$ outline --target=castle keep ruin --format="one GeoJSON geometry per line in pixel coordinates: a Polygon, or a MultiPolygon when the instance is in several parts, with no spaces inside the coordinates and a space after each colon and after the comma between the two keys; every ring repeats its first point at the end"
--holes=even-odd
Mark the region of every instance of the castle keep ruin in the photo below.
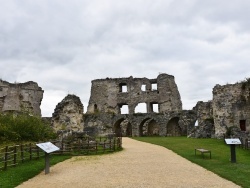
{"type": "MultiPolygon", "coordinates": [[[[83,106],[79,97],[72,95],[67,96],[57,105],[52,117],[50,120],[55,131],[71,133],[84,131],[90,134],[103,134],[115,132],[117,135],[130,136],[149,136],[153,135],[166,136],[184,136],[200,138],[222,138],[226,136],[250,138],[250,79],[235,84],[217,85],[212,89],[213,96],[212,100],[205,102],[199,101],[192,110],[182,110],[182,104],[179,92],[173,76],[166,74],[159,74],[157,78],[153,79],[143,78],[134,78],[131,76],[127,78],[111,78],[92,80],[91,93],[86,114],[83,113],[83,106]],[[140,104],[144,105],[144,112],[137,111],[140,104]],[[122,111],[124,106],[127,107],[127,112],[122,111]],[[196,127],[196,121],[198,122],[196,127]]],[[[0,80],[0,113],[11,111],[28,113],[34,115],[41,116],[41,112],[40,107],[44,91],[35,82],[17,83],[13,84],[5,81],[0,80]]]]}
{"type": "Polygon", "coordinates": [[[110,78],[94,80],[92,81],[91,94],[88,107],[87,112],[84,116],[84,126],[86,131],[91,129],[99,133],[114,132],[117,134],[121,134],[124,136],[144,136],[148,135],[173,136],[187,135],[187,130],[191,130],[190,126],[193,126],[196,119],[196,117],[193,111],[182,111],[182,104],[179,92],[173,76],[166,74],[160,74],[156,79],[140,78],[133,78],[132,76],[127,78],[118,78],[112,79],[110,78]],[[141,103],[145,104],[146,112],[144,113],[136,113],[135,109],[141,103]],[[128,106],[128,112],[124,114],[120,112],[123,106],[128,106]]]}
{"type": "Polygon", "coordinates": [[[1,80],[0,81],[0,113],[3,112],[13,111],[20,112],[25,112],[34,115],[41,116],[41,112],[40,107],[43,96],[43,90],[39,87],[37,83],[31,81],[24,83],[14,83],[14,84],[1,80]]]}
{"type": "Polygon", "coordinates": [[[213,89],[213,100],[206,102],[198,102],[195,108],[199,124],[192,132],[189,136],[196,137],[208,137],[223,138],[224,136],[243,137],[250,137],[249,133],[250,131],[250,81],[248,78],[247,80],[239,83],[233,84],[229,84],[222,86],[217,84],[213,89]],[[234,132],[230,131],[233,127],[234,132]]]}
{"type": "Polygon", "coordinates": [[[128,78],[122,78],[110,79],[110,78],[94,80],[92,81],[91,94],[88,107],[87,113],[96,113],[94,112],[121,114],[121,110],[120,110],[123,105],[128,105],[128,114],[134,114],[136,106],[141,103],[146,103],[146,110],[148,114],[154,112],[153,105],[157,103],[158,109],[156,111],[160,113],[174,111],[179,113],[182,109],[182,104],[179,92],[173,76],[165,74],[160,74],[157,79],[137,78],[133,78],[132,76],[128,78]]]}

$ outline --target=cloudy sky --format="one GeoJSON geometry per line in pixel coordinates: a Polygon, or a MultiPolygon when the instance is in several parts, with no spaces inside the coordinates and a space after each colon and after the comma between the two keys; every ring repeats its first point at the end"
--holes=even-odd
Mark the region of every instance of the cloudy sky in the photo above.
{"type": "Polygon", "coordinates": [[[199,101],[206,101],[212,99],[212,88],[217,84],[224,85],[228,83],[236,83],[250,77],[250,0],[244,0],[114,0],[0,0],[0,78],[9,82],[18,82],[35,81],[45,91],[41,107],[43,116],[51,116],[56,105],[68,94],[74,94],[80,97],[86,111],[90,94],[91,80],[109,77],[114,78],[134,76],[138,78],[145,77],[152,79],[157,77],[161,73],[166,73],[174,76],[180,93],[184,109],[190,109],[199,101]]]}

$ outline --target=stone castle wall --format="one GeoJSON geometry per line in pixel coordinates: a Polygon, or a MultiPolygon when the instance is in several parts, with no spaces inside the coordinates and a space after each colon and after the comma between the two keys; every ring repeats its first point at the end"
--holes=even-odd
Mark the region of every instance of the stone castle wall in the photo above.
{"type": "Polygon", "coordinates": [[[147,112],[149,113],[153,112],[153,104],[158,104],[158,111],[159,113],[171,111],[182,111],[182,104],[179,92],[173,76],[165,74],[160,74],[156,79],[140,78],[135,78],[131,77],[127,78],[105,79],[92,80],[91,95],[87,111],[87,113],[104,112],[120,114],[120,108],[124,105],[128,105],[129,114],[134,114],[136,106],[140,103],[146,103],[147,107],[147,112]],[[153,84],[158,85],[155,90],[152,86],[153,84]],[[122,91],[125,86],[126,91],[122,91]],[[146,87],[143,91],[142,87],[146,87]]]}
{"type": "Polygon", "coordinates": [[[0,112],[6,112],[11,111],[24,112],[38,116],[41,116],[41,111],[40,107],[43,96],[43,90],[39,87],[37,83],[31,81],[24,83],[14,83],[14,84],[4,81],[0,80],[0,112]]]}
{"type": "Polygon", "coordinates": [[[57,131],[76,132],[83,131],[83,125],[82,121],[83,115],[83,105],[79,97],[78,97],[74,95],[68,95],[60,102],[59,102],[55,109],[51,120],[53,129],[57,132],[57,131]]]}
{"type": "Polygon", "coordinates": [[[247,83],[242,83],[230,84],[222,86],[218,85],[216,85],[213,89],[213,115],[214,119],[215,133],[216,137],[222,137],[229,127],[235,126],[240,128],[241,124],[245,124],[246,131],[250,131],[250,113],[249,86],[245,84],[247,83]]]}

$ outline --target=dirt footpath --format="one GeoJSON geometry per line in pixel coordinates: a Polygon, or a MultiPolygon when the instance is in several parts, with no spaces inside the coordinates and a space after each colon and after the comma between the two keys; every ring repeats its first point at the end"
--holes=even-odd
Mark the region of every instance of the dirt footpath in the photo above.
{"type": "Polygon", "coordinates": [[[120,152],[113,154],[101,156],[90,156],[74,157],[50,168],[50,173],[46,175],[42,172],[37,176],[18,186],[20,188],[72,188],[97,188],[113,188],[111,187],[120,188],[157,188],[176,187],[180,188],[217,187],[229,188],[240,187],[233,183],[224,179],[201,167],[188,161],[169,150],[163,147],[141,142],[128,138],[123,138],[123,144],[124,150],[120,152]]]}

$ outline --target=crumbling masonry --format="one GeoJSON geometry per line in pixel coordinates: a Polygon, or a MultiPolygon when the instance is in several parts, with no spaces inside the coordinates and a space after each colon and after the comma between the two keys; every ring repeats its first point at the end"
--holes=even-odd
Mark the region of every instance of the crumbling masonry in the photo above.
{"type": "Polygon", "coordinates": [[[100,134],[110,132],[114,132],[119,135],[128,136],[148,136],[152,135],[169,136],[174,136],[187,135],[188,130],[191,130],[196,120],[196,115],[194,111],[182,111],[182,104],[179,92],[173,76],[166,74],[160,74],[156,79],[140,78],[133,78],[132,76],[128,78],[118,78],[112,79],[110,78],[94,80],[92,81],[91,94],[88,107],[87,112],[84,116],[84,130],[92,130],[100,134]],[[139,104],[145,104],[144,107],[146,112],[142,113],[137,113],[135,110],[139,104]],[[122,114],[121,110],[126,105],[128,109],[126,114],[122,114]]]}
{"type": "Polygon", "coordinates": [[[0,81],[0,113],[5,112],[10,112],[8,111],[15,112],[25,112],[33,115],[40,116],[41,116],[41,111],[40,107],[43,96],[43,90],[39,87],[37,83],[31,81],[24,83],[14,83],[14,84],[1,80],[0,81]]]}
{"type": "MultiPolygon", "coordinates": [[[[176,136],[185,135],[189,137],[204,138],[208,138],[212,137],[216,138],[233,137],[250,138],[250,79],[235,84],[217,85],[212,89],[213,96],[212,100],[207,102],[199,101],[192,110],[182,110],[182,104],[179,92],[173,76],[166,74],[160,74],[156,79],[140,78],[133,78],[132,76],[127,78],[110,78],[93,80],[87,113],[83,115],[83,106],[79,97],[72,95],[66,96],[56,107],[55,111],[50,119],[53,127],[55,131],[68,133],[84,131],[89,134],[104,134],[114,132],[119,135],[128,136],[149,136],[153,135],[166,136],[176,136]],[[144,111],[140,112],[137,107],[144,103],[144,111]],[[124,113],[124,107],[128,108],[124,113]]],[[[11,111],[12,112],[25,112],[34,115],[41,116],[41,112],[40,107],[43,96],[43,91],[36,82],[16,83],[12,84],[5,81],[0,80],[0,113],[11,111]]]]}

